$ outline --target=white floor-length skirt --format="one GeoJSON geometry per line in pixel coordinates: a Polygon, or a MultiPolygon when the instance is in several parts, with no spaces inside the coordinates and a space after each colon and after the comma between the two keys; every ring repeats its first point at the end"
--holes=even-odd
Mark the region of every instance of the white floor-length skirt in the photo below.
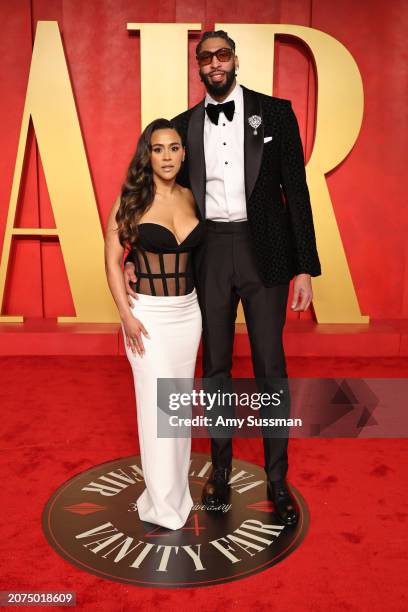
{"type": "Polygon", "coordinates": [[[157,378],[194,378],[195,367],[202,326],[201,314],[195,289],[190,294],[179,296],[154,296],[138,294],[138,300],[132,298],[134,306],[131,313],[142,322],[151,339],[142,335],[145,351],[143,357],[133,353],[127,345],[122,323],[126,353],[132,369],[134,380],[137,410],[138,432],[142,466],[146,488],[137,500],[138,513],[141,520],[175,530],[181,528],[185,523],[194,504],[189,489],[188,476],[191,447],[191,438],[159,438],[157,434],[157,378]]]}

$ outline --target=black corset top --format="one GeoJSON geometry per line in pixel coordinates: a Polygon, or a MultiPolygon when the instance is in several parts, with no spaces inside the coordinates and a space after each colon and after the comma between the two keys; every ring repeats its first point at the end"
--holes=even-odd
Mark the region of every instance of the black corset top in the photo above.
{"type": "Polygon", "coordinates": [[[160,296],[168,296],[185,295],[191,292],[194,287],[192,264],[192,252],[203,241],[205,230],[205,225],[204,221],[199,221],[182,242],[178,243],[177,238],[171,230],[157,223],[144,222],[138,225],[139,239],[134,243],[127,259],[133,261],[135,265],[135,272],[137,280],[135,286],[136,293],[160,296]]]}

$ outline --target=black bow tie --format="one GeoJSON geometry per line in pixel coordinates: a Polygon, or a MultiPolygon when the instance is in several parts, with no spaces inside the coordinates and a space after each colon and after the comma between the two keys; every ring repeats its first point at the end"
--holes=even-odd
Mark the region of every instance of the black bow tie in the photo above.
{"type": "Polygon", "coordinates": [[[218,125],[218,121],[220,112],[223,111],[226,117],[229,121],[232,121],[234,115],[235,109],[235,104],[234,99],[230,101],[225,103],[219,104],[214,104],[208,103],[206,107],[206,111],[209,118],[215,125],[218,125]]]}

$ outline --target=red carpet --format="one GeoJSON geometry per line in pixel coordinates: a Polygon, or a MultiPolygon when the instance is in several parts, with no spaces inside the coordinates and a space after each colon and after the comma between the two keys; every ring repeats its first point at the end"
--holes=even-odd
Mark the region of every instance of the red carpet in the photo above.
{"type": "MultiPolygon", "coordinates": [[[[77,609],[116,612],[142,609],[151,610],[196,609],[201,611],[228,610],[287,611],[291,610],[404,611],[408,610],[408,597],[406,592],[408,517],[408,445],[405,439],[362,440],[346,439],[312,439],[290,440],[290,480],[306,498],[311,514],[311,526],[303,544],[284,561],[266,571],[240,581],[199,589],[154,589],[133,587],[105,580],[79,570],[58,556],[46,541],[41,528],[41,514],[48,497],[68,478],[92,466],[115,458],[138,453],[133,384],[129,365],[124,357],[1,357],[2,438],[1,443],[3,522],[0,542],[2,565],[0,590],[72,590],[77,592],[77,609]]],[[[290,376],[340,376],[407,377],[408,359],[318,358],[292,358],[288,362],[290,376]]],[[[260,440],[242,439],[235,443],[235,456],[262,465],[262,448],[260,440]]],[[[235,376],[250,376],[249,360],[237,360],[235,376]]],[[[208,452],[208,441],[195,440],[192,448],[197,451],[208,452]]]]}

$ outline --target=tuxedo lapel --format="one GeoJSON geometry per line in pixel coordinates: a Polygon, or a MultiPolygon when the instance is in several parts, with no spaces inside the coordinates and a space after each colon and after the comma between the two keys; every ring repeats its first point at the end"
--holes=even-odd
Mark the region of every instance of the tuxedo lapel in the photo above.
{"type": "Polygon", "coordinates": [[[264,128],[261,105],[257,93],[244,87],[243,86],[244,102],[244,153],[245,175],[245,185],[246,199],[248,203],[255,185],[260,170],[263,152],[264,128]],[[253,116],[260,117],[262,122],[256,130],[257,133],[255,135],[255,128],[251,127],[249,120],[253,116]]]}
{"type": "Polygon", "coordinates": [[[204,100],[198,104],[191,114],[188,127],[187,138],[187,146],[189,173],[191,186],[194,196],[203,218],[205,218],[205,191],[206,177],[205,166],[204,143],[204,138],[203,134],[204,128],[204,100]]]}

